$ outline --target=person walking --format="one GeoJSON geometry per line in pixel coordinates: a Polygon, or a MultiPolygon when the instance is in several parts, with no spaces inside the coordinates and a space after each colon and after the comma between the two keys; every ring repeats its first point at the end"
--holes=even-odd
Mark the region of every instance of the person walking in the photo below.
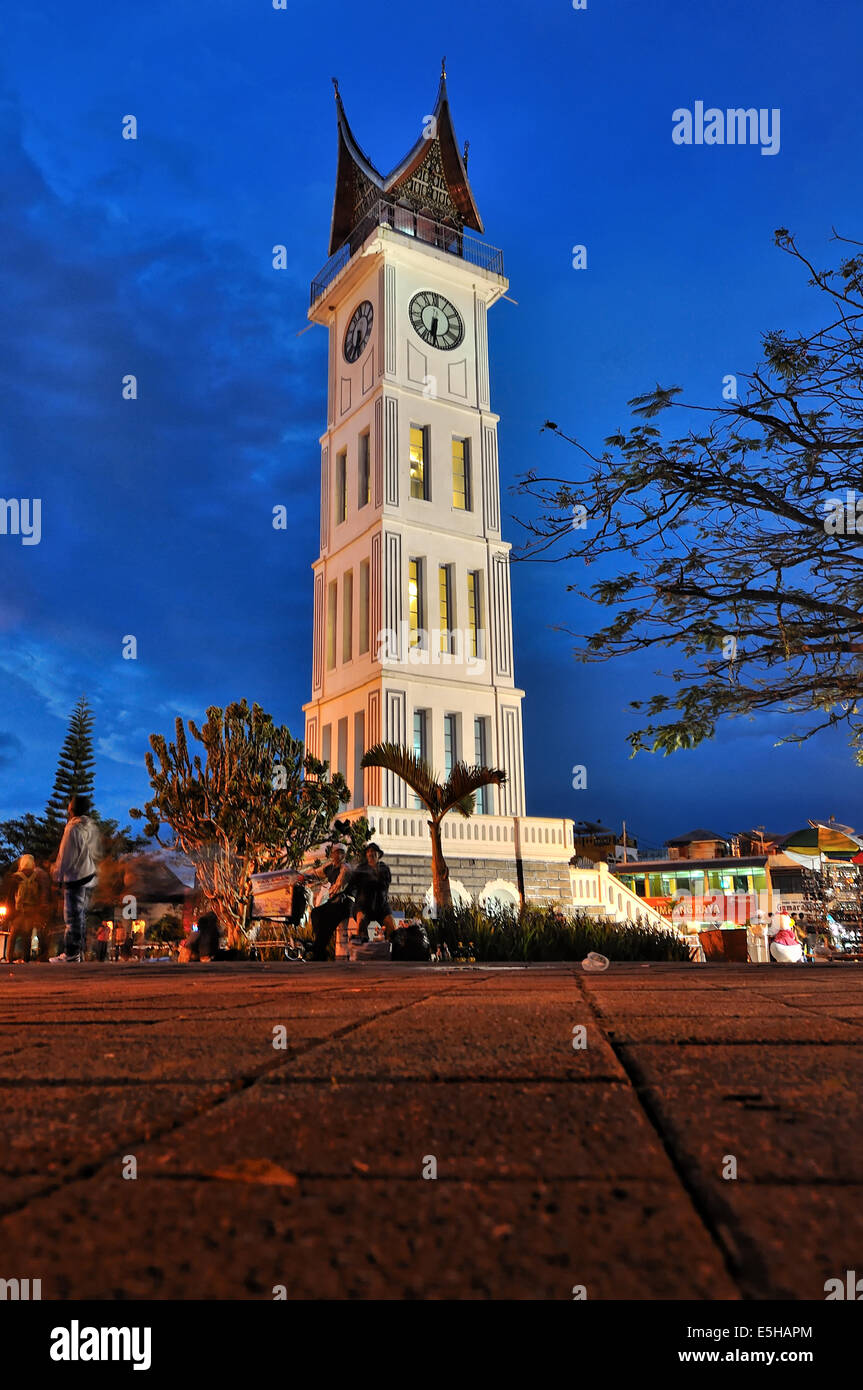
{"type": "Polygon", "coordinates": [[[112,933],[112,927],[110,923],[103,921],[100,925],[97,934],[97,953],[96,957],[98,962],[107,962],[108,951],[112,933]]]}
{"type": "Polygon", "coordinates": [[[63,953],[51,958],[51,964],[83,963],[86,946],[86,916],[95,881],[100,845],[100,834],[96,823],[89,814],[91,809],[89,798],[78,792],[70,801],[67,812],[67,820],[53,872],[54,880],[63,887],[65,932],[63,953]]]}
{"type": "Polygon", "coordinates": [[[365,847],[365,862],[357,867],[353,876],[353,886],[357,935],[360,940],[369,941],[368,926],[371,921],[378,921],[388,936],[396,927],[388,897],[391,880],[391,874],[388,866],[382,863],[383,851],[373,842],[365,847]]]}
{"type": "Polygon", "coordinates": [[[351,894],[352,872],[346,860],[344,846],[331,844],[327,863],[319,868],[311,870],[311,874],[329,885],[328,900],[313,908],[310,915],[314,936],[312,959],[318,961],[326,961],[330,941],[335,933],[349,920],[353,912],[353,902],[351,894]]]}
{"type": "Polygon", "coordinates": [[[19,858],[16,876],[17,884],[14,897],[14,914],[9,944],[8,959],[14,959],[16,942],[21,944],[21,959],[28,961],[33,957],[35,940],[35,955],[39,956],[41,939],[47,932],[47,920],[50,895],[50,884],[44,870],[38,868],[32,854],[24,854],[19,858]]]}

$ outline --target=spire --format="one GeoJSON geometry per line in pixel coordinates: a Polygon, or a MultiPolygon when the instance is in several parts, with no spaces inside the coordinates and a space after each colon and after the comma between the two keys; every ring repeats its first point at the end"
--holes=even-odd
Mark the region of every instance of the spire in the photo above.
{"type": "Polygon", "coordinates": [[[352,231],[379,199],[387,199],[414,209],[418,213],[459,228],[468,227],[479,232],[484,230],[467,177],[467,144],[462,156],[455,134],[446,87],[446,60],[443,56],[437,98],[431,121],[427,121],[421,135],[403,160],[386,175],[381,174],[358,144],[349,126],[336,79],[333,79],[337,109],[338,137],[338,162],[330,241],[331,254],[346,242],[352,231]]]}

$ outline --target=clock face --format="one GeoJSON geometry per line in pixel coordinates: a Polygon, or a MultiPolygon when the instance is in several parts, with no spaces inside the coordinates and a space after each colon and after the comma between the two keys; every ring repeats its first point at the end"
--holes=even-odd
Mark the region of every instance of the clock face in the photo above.
{"type": "Polygon", "coordinates": [[[420,338],[430,346],[443,350],[452,350],[462,342],[464,335],[463,320],[454,305],[443,296],[434,291],[424,290],[417,293],[410,301],[409,312],[411,324],[420,338]]]}
{"type": "Polygon", "coordinates": [[[343,348],[345,360],[349,363],[355,363],[359,358],[369,340],[374,316],[373,307],[370,301],[366,300],[359,304],[351,317],[345,336],[343,348]]]}

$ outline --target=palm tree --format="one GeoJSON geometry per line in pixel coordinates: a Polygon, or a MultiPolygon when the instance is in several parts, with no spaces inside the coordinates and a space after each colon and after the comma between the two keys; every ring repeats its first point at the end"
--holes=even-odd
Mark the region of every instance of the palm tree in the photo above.
{"type": "Polygon", "coordinates": [[[471,767],[460,761],[455,764],[445,782],[439,782],[427,761],[418,757],[407,747],[390,743],[380,743],[369,749],[361,760],[361,766],[381,768],[401,778],[414,792],[428,811],[432,851],[432,889],[437,909],[450,906],[452,902],[449,879],[449,870],[443,855],[440,826],[444,816],[453,808],[468,818],[475,809],[475,792],[485,786],[505,784],[506,774],[502,770],[479,766],[471,767]]]}

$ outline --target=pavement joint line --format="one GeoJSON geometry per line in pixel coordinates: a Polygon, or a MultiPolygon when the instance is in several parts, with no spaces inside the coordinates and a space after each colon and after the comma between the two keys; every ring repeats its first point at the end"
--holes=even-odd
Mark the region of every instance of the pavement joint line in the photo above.
{"type": "MultiPolygon", "coordinates": [[[[20,1201],[0,1208],[0,1224],[8,1216],[26,1209],[32,1202],[42,1200],[78,1182],[91,1180],[113,1160],[122,1159],[122,1148],[128,1153],[131,1147],[151,1144],[212,1112],[232,1098],[250,1089],[266,1075],[287,1064],[301,1054],[296,1051],[283,1058],[275,1058],[256,1073],[228,1079],[198,1078],[190,1083],[174,1078],[162,1084],[196,1084],[200,1086],[225,1085],[224,1093],[177,1117],[142,1138],[123,1140],[120,1149],[113,1150],[59,1176],[59,1180],[50,1183],[38,1191],[30,1193],[20,1201]]],[[[427,995],[380,1011],[366,1019],[346,1025],[325,1038],[316,1040],[302,1051],[305,1052],[353,1031],[374,1019],[397,1013],[432,996],[427,995]]],[[[4,1085],[33,1085],[24,1078],[9,1078],[4,1085]]],[[[69,1083],[64,1079],[53,1083],[47,1078],[36,1084],[61,1086],[69,1083]]],[[[135,1079],[135,1084],[152,1085],[151,1078],[135,1079]]],[[[116,1084],[109,1080],[102,1085],[116,1084]]]]}
{"type": "MultiPolygon", "coordinates": [[[[658,1046],[673,1048],[706,1047],[767,1047],[774,1048],[810,1046],[854,1048],[863,1045],[863,1035],[860,1039],[852,1038],[821,1040],[814,1041],[810,1038],[792,1039],[772,1039],[753,1036],[745,1039],[688,1038],[682,1039],[657,1038],[617,1039],[617,1046],[624,1047],[658,1046]]],[[[609,1030],[608,1041],[614,1046],[614,1030],[609,1030]]]]}
{"type": "Polygon", "coordinates": [[[599,1029],[626,1074],[636,1101],[664,1151],[695,1216],[723,1262],[726,1272],[742,1298],[755,1296],[747,1284],[765,1290],[771,1286],[766,1266],[753,1243],[744,1236],[738,1240],[730,1224],[733,1215],[698,1185],[695,1173],[690,1173],[665,1126],[661,1115],[653,1100],[646,1079],[634,1058],[628,1055],[627,1045],[615,1042],[613,1036],[609,1036],[606,1016],[581,979],[577,978],[577,987],[592,1009],[599,1029]],[[747,1265],[753,1277],[747,1279],[747,1265]]]}
{"type": "MultiPolygon", "coordinates": [[[[569,1174],[507,1174],[496,1171],[492,1174],[481,1173],[453,1175],[439,1173],[435,1181],[459,1186],[496,1184],[579,1185],[607,1192],[624,1183],[661,1187],[661,1180],[636,1173],[593,1178],[569,1174]]],[[[300,1182],[329,1182],[341,1184],[347,1181],[401,1183],[412,1185],[426,1182],[421,1175],[410,1175],[377,1170],[366,1173],[357,1171],[321,1172],[306,1170],[290,1170],[290,1176],[300,1182]]],[[[294,1186],[291,1182],[280,1183],[260,1182],[252,1177],[234,1176],[217,1176],[210,1172],[158,1173],[146,1174],[146,1181],[170,1182],[203,1181],[248,1186],[294,1186]]]]}

